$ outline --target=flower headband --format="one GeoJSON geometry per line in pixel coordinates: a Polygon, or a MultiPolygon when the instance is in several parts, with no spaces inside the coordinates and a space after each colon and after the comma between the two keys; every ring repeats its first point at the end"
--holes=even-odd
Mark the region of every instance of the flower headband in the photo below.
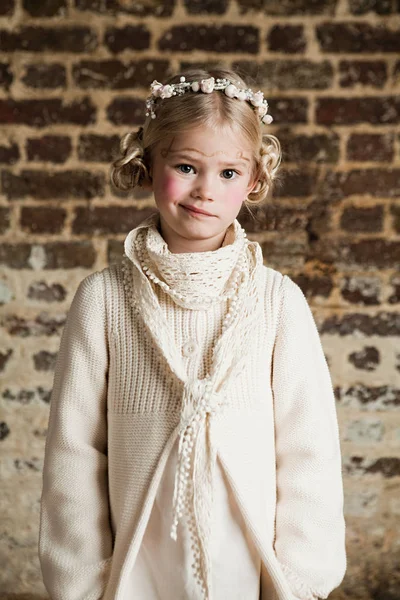
{"type": "Polygon", "coordinates": [[[155,109],[155,103],[158,98],[165,99],[178,95],[182,95],[190,91],[197,92],[210,93],[214,91],[223,91],[228,97],[246,101],[251,104],[262,123],[266,124],[270,124],[273,120],[272,116],[268,114],[268,103],[261,91],[254,92],[249,88],[244,89],[236,86],[231,80],[224,78],[217,78],[211,77],[200,81],[186,82],[186,77],[180,76],[180,83],[163,85],[155,79],[150,86],[151,94],[146,100],[146,116],[151,116],[152,119],[156,118],[155,109]]]}

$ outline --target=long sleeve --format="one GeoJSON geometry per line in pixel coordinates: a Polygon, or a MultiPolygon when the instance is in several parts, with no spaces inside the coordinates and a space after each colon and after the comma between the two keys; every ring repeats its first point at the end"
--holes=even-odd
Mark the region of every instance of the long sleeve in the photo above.
{"type": "Polygon", "coordinates": [[[343,492],[340,441],[332,383],[316,324],[306,298],[298,285],[285,275],[282,280],[280,315],[274,351],[272,376],[276,432],[277,501],[275,551],[294,595],[301,600],[314,600],[319,597],[325,599],[331,591],[341,583],[346,570],[345,527],[343,512],[343,492]]]}
{"type": "Polygon", "coordinates": [[[55,370],[45,451],[39,537],[39,554],[44,584],[52,600],[97,600],[102,597],[106,583],[112,554],[112,537],[109,514],[107,467],[107,391],[108,353],[106,324],[101,277],[100,273],[93,273],[82,280],[72,301],[62,336],[55,370]]]}

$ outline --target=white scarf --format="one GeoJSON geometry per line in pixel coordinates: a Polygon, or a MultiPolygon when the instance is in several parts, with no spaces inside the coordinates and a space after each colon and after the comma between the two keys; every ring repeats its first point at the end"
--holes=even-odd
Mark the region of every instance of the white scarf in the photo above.
{"type": "Polygon", "coordinates": [[[170,535],[176,540],[178,520],[185,514],[192,532],[194,551],[195,574],[207,600],[211,600],[211,564],[209,548],[213,498],[213,483],[216,461],[216,450],[218,442],[213,434],[213,416],[229,409],[229,388],[245,367],[248,354],[247,349],[260,322],[262,306],[260,299],[261,268],[263,263],[261,248],[258,243],[249,241],[237,220],[228,228],[223,245],[215,251],[192,253],[174,254],[169,251],[167,245],[158,231],[159,217],[157,213],[150,217],[129,233],[125,241],[123,263],[124,283],[134,308],[143,319],[155,342],[164,354],[172,371],[183,384],[182,407],[179,429],[179,450],[174,495],[174,516],[170,535]],[[160,280],[170,285],[173,291],[179,291],[180,296],[172,295],[176,302],[189,309],[204,308],[204,303],[199,301],[198,295],[206,278],[208,283],[202,296],[206,303],[221,300],[232,279],[234,269],[242,254],[244,269],[232,302],[236,307],[233,316],[215,345],[212,365],[207,379],[189,380],[181,357],[147,274],[142,269],[141,260],[144,256],[151,261],[151,267],[160,280]]]}

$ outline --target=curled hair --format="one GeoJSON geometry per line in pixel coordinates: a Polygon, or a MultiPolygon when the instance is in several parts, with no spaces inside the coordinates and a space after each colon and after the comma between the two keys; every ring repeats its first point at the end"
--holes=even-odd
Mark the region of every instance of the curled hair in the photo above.
{"type": "Polygon", "coordinates": [[[271,134],[264,134],[259,153],[258,160],[256,157],[256,164],[254,177],[258,182],[257,188],[252,192],[250,192],[246,200],[246,204],[258,204],[262,202],[272,190],[274,182],[277,178],[277,173],[282,157],[281,146],[277,137],[271,134]]]}
{"type": "MultiPolygon", "coordinates": [[[[271,193],[281,159],[281,147],[278,139],[270,134],[263,134],[261,124],[257,115],[248,102],[230,98],[222,92],[208,93],[189,93],[173,96],[165,100],[157,98],[155,104],[156,119],[147,117],[142,126],[135,132],[126,133],[122,138],[120,145],[121,156],[112,163],[111,179],[117,188],[127,190],[151,183],[151,163],[154,150],[158,143],[168,137],[176,135],[194,128],[206,125],[213,127],[228,125],[239,135],[243,135],[253,149],[253,161],[252,180],[258,184],[245,201],[248,205],[260,203],[271,193]]],[[[236,72],[223,68],[213,68],[209,70],[192,68],[170,78],[166,83],[171,84],[179,82],[182,75],[189,81],[197,81],[211,77],[229,79],[244,88],[249,87],[236,72]]]]}
{"type": "Polygon", "coordinates": [[[137,186],[142,186],[144,182],[150,182],[149,163],[145,158],[146,152],[143,142],[143,127],[141,127],[135,132],[131,132],[124,135],[120,142],[120,150],[121,156],[113,162],[111,172],[111,178],[114,185],[118,188],[126,191],[137,186]]]}

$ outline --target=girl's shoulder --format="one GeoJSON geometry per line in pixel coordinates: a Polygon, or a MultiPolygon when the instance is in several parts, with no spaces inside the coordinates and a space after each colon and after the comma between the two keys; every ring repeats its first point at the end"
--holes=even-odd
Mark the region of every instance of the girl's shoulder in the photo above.
{"type": "Polygon", "coordinates": [[[124,283],[122,265],[122,260],[112,263],[108,266],[94,271],[84,277],[80,282],[77,292],[77,294],[84,294],[93,300],[103,312],[108,312],[118,305],[125,295],[124,290],[124,283]]]}
{"type": "Polygon", "coordinates": [[[277,297],[281,294],[284,281],[288,276],[273,268],[263,264],[261,270],[261,274],[262,284],[264,288],[266,296],[268,297],[272,295],[273,297],[277,297]]]}
{"type": "Polygon", "coordinates": [[[262,265],[262,283],[266,305],[270,307],[277,308],[279,313],[285,312],[288,308],[296,310],[309,302],[300,286],[288,275],[266,265],[262,265]]]}

